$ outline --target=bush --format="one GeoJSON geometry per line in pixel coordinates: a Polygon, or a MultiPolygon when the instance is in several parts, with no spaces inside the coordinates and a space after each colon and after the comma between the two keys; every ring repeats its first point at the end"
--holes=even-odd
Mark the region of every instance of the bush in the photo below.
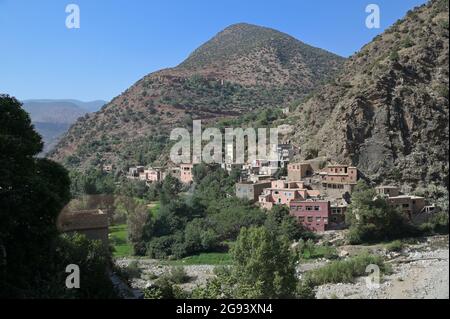
{"type": "Polygon", "coordinates": [[[350,204],[346,213],[346,222],[350,227],[347,239],[353,244],[357,244],[365,242],[373,242],[390,240],[414,236],[418,234],[418,229],[413,226],[400,211],[393,207],[383,198],[377,197],[375,190],[371,188],[364,182],[360,181],[353,192],[352,199],[352,203],[350,204]]]}
{"type": "Polygon", "coordinates": [[[321,268],[311,271],[306,276],[306,280],[309,280],[310,285],[317,286],[329,283],[351,283],[356,277],[366,275],[366,267],[371,264],[378,265],[383,273],[389,272],[390,270],[384,263],[383,259],[379,256],[369,254],[366,252],[355,257],[344,260],[340,260],[332,262],[321,268]]]}
{"type": "Polygon", "coordinates": [[[385,247],[388,251],[393,252],[399,252],[403,250],[404,246],[403,242],[400,241],[400,240],[396,240],[386,245],[385,247]]]}
{"type": "Polygon", "coordinates": [[[177,284],[182,284],[186,283],[190,281],[190,278],[184,268],[185,267],[179,266],[172,268],[170,273],[170,277],[169,277],[171,281],[177,284]]]}
{"type": "Polygon", "coordinates": [[[167,276],[163,276],[156,280],[153,286],[145,289],[144,292],[144,298],[147,299],[185,299],[189,296],[180,288],[167,276]]]}
{"type": "Polygon", "coordinates": [[[142,271],[139,267],[139,265],[138,261],[132,261],[124,270],[128,279],[139,278],[141,277],[142,271]]]}

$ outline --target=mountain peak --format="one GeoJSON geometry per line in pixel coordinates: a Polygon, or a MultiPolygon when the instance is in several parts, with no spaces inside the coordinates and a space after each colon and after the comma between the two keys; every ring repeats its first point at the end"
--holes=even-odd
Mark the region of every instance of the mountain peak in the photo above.
{"type": "Polygon", "coordinates": [[[313,55],[317,56],[339,58],[338,56],[320,49],[309,46],[289,35],[271,28],[264,27],[246,23],[237,23],[227,27],[193,52],[179,67],[186,69],[195,69],[221,65],[229,63],[237,57],[241,57],[251,54],[257,54],[263,50],[274,50],[282,61],[287,62],[300,54],[306,57],[313,55]]]}

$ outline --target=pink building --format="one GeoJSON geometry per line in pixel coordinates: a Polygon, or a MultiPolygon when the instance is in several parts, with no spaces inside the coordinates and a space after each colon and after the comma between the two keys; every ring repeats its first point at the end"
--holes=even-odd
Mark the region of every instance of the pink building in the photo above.
{"type": "Polygon", "coordinates": [[[189,184],[193,182],[193,164],[181,164],[180,167],[180,181],[185,184],[189,184]]]}
{"type": "Polygon", "coordinates": [[[298,222],[302,225],[307,229],[316,232],[322,232],[328,230],[329,221],[331,213],[331,209],[330,202],[317,200],[318,201],[311,201],[292,201],[290,204],[290,214],[297,218],[298,222]]]}
{"type": "Polygon", "coordinates": [[[298,182],[294,182],[282,180],[271,181],[271,187],[264,189],[263,193],[259,197],[258,201],[260,206],[265,209],[270,210],[272,209],[274,205],[289,205],[290,202],[294,200],[305,200],[309,198],[316,197],[320,195],[320,191],[306,189],[303,182],[299,181],[298,182]]]}
{"type": "Polygon", "coordinates": [[[354,167],[343,165],[328,165],[324,173],[322,173],[322,182],[325,184],[356,184],[358,179],[358,172],[356,167],[354,167]]]}

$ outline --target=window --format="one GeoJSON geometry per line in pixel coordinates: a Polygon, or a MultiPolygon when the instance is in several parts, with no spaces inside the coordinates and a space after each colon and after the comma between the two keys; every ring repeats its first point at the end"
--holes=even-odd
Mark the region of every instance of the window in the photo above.
{"type": "Polygon", "coordinates": [[[312,211],[312,207],[311,206],[307,206],[306,209],[308,211],[312,211]]]}
{"type": "Polygon", "coordinates": [[[316,222],[320,222],[321,221],[321,217],[316,217],[316,222]]]}
{"type": "Polygon", "coordinates": [[[316,211],[320,211],[320,206],[314,206],[314,210],[316,211]]]}
{"type": "Polygon", "coordinates": [[[403,206],[402,204],[403,208],[409,208],[409,204],[403,204],[403,206]]]}
{"type": "Polygon", "coordinates": [[[299,217],[298,219],[300,223],[301,221],[303,223],[305,221],[305,217],[301,216],[303,217],[299,217]]]}
{"type": "Polygon", "coordinates": [[[308,215],[307,220],[309,223],[313,222],[313,217],[311,216],[309,216],[308,215]]]}

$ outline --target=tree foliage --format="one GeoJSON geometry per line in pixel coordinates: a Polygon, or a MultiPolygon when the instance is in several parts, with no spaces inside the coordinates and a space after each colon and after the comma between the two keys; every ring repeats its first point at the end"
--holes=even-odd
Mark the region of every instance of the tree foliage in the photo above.
{"type": "Polygon", "coordinates": [[[414,235],[414,228],[407,220],[405,216],[393,206],[389,205],[386,199],[376,196],[375,190],[367,185],[364,181],[359,181],[352,195],[352,203],[350,204],[346,213],[346,223],[350,225],[349,234],[349,238],[350,242],[355,243],[389,240],[414,235]]]}

